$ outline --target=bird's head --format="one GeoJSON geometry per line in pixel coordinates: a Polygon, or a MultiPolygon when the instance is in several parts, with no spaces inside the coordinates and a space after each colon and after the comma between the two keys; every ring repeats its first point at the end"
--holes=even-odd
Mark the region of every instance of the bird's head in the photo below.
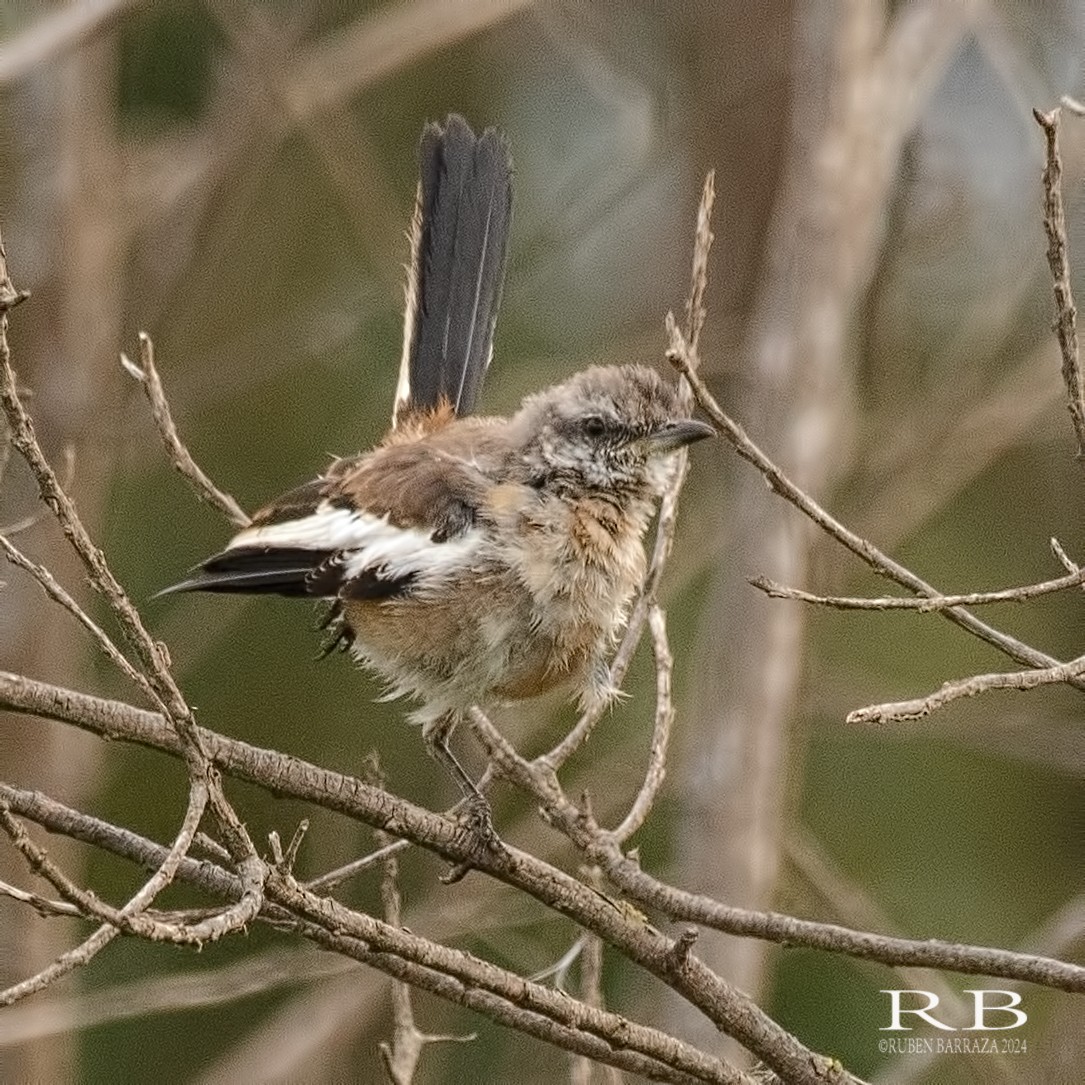
{"type": "Polygon", "coordinates": [[[676,388],[651,369],[640,366],[592,367],[561,383],[527,398],[512,421],[522,468],[528,473],[528,483],[620,496],[651,497],[660,495],[672,474],[670,457],[682,448],[713,433],[711,426],[691,418],[680,404],[676,388]]]}

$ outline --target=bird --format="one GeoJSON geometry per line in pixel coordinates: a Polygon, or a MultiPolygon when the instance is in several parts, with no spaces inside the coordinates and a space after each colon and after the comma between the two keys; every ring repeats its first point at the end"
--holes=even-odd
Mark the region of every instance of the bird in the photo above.
{"type": "Polygon", "coordinates": [[[473,414],[492,354],[494,329],[504,281],[512,206],[512,162],[505,136],[492,127],[476,136],[464,118],[452,113],[441,123],[426,123],[419,144],[419,183],[411,224],[403,344],[390,430],[371,451],[334,461],[315,478],[264,506],[222,549],[163,592],[266,593],[329,602],[330,647],[343,648],[384,682],[387,699],[405,696],[416,702],[408,720],[420,726],[427,749],[449,770],[481,821],[489,825],[489,805],[448,746],[454,727],[472,707],[522,701],[560,687],[584,709],[604,705],[614,697],[607,661],[647,569],[643,538],[676,465],[675,453],[715,431],[690,415],[673,384],[642,364],[593,366],[528,397],[507,417],[473,414]]]}

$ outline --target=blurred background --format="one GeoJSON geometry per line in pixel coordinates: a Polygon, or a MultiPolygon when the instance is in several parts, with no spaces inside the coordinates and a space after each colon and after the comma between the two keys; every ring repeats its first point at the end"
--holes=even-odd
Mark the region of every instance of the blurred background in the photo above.
{"type": "MultiPolygon", "coordinates": [[[[525,393],[596,361],[664,364],[663,316],[686,299],[695,212],[705,171],[716,169],[715,235],[702,356],[714,393],[778,463],[848,524],[945,591],[991,589],[1058,576],[1048,538],[1085,558],[1080,474],[1060,380],[1040,212],[1041,135],[1029,112],[1084,90],[1085,10],[1077,2],[626,2],[99,0],[54,4],[20,0],[0,8],[0,219],[14,281],[34,295],[12,318],[12,354],[50,455],[74,451],[71,491],[179,672],[205,726],[355,773],[376,748],[391,789],[441,809],[453,788],[367,677],[339,657],[317,663],[313,613],[291,601],[151,597],[230,534],[167,466],[139,388],[117,361],[148,330],[180,428],[200,464],[249,509],[376,439],[387,422],[398,364],[404,264],[420,125],[454,110],[507,131],[517,166],[510,268],[485,409],[509,411],[525,393]]],[[[1085,741],[1080,694],[1061,688],[961,701],[927,721],[870,732],[844,726],[845,713],[866,703],[922,695],[952,677],[1016,666],[934,615],[820,612],[765,598],[746,582],[758,573],[820,592],[883,594],[887,586],[815,532],[722,444],[697,446],[665,591],[677,661],[678,722],[666,790],[637,842],[646,868],[726,901],[895,933],[1032,949],[1081,961],[1085,934],[1085,741]]],[[[0,1015],[0,1081],[376,1081],[390,1022],[386,979],[259,929],[197,955],[120,939],[87,970],[0,1015]]],[[[810,1045],[878,1083],[1077,1082],[1085,1053],[1081,1000],[1025,986],[1027,1055],[933,1058],[879,1054],[889,987],[929,988],[966,1024],[963,990],[1006,982],[908,971],[704,933],[697,950],[810,1045]]],[[[177,763],[30,718],[0,721],[0,775],[164,840],[173,837],[186,788],[177,763]]],[[[408,926],[530,975],[554,963],[577,937],[570,925],[479,876],[445,888],[435,859],[409,853],[402,866],[408,926]]],[[[0,567],[0,667],[109,696],[135,696],[19,571],[0,567]]],[[[423,996],[414,1001],[422,1029],[479,1036],[426,1049],[418,1081],[553,1081],[569,1074],[566,1055],[423,996]]],[[[569,793],[589,790],[600,820],[620,821],[644,772],[653,713],[652,672],[643,652],[629,690],[564,774],[569,793]]],[[[0,899],[0,987],[25,977],[74,943],[82,931],[0,899]]],[[[645,975],[606,955],[608,1005],[717,1049],[712,1029],[645,975]]],[[[1061,659],[1083,651],[1080,593],[989,611],[987,619],[1061,659]]],[[[302,853],[301,873],[318,873],[371,849],[368,831],[317,811],[302,853]]],[[[499,787],[494,798],[501,833],[561,864],[578,861],[520,797],[499,787]]],[[[1063,130],[1071,256],[1085,269],[1085,122],[1066,115],[1063,130]]],[[[71,871],[115,901],[138,885],[138,871],[50,840],[71,871]]],[[[501,719],[524,753],[539,753],[571,724],[570,710],[544,704],[501,719]]],[[[313,811],[229,784],[256,838],[285,833],[313,811]]],[[[18,538],[72,589],[83,590],[79,571],[48,517],[18,538]]],[[[35,491],[14,456],[0,490],[0,524],[32,512],[35,491]]],[[[349,904],[377,907],[375,871],[342,888],[349,904]]],[[[22,859],[0,844],[0,879],[27,885],[22,859]]]]}

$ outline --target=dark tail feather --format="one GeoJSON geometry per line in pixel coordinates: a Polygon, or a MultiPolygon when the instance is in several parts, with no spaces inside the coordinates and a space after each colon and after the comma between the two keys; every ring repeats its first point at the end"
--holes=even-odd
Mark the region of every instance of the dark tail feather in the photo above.
{"type": "Polygon", "coordinates": [[[503,285],[511,210],[511,161],[505,139],[492,127],[477,138],[462,117],[452,114],[443,125],[426,124],[421,138],[419,195],[412,227],[412,259],[409,271],[403,354],[394,415],[396,422],[409,412],[431,409],[446,400],[458,415],[472,412],[492,353],[492,339],[503,285]]]}
{"type": "Polygon", "coordinates": [[[227,550],[204,561],[190,578],[157,593],[156,597],[190,591],[229,593],[277,594],[290,597],[312,596],[311,577],[332,555],[332,551],[295,548],[238,547],[227,550]]]}

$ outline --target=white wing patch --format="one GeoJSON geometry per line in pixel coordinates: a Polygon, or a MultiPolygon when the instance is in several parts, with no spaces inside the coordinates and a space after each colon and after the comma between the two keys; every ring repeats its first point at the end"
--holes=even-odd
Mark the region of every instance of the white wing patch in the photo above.
{"type": "Polygon", "coordinates": [[[379,517],[360,511],[336,507],[325,500],[312,513],[296,520],[247,528],[233,538],[226,549],[257,546],[341,551],[344,583],[368,571],[394,579],[412,575],[417,577],[419,587],[429,586],[477,563],[484,535],[477,527],[447,541],[435,542],[430,532],[416,528],[401,528],[389,523],[388,516],[379,517]]]}
{"type": "Polygon", "coordinates": [[[365,529],[360,523],[366,519],[373,521],[377,519],[354,510],[337,507],[323,500],[312,513],[298,519],[247,528],[238,533],[228,544],[227,550],[239,547],[258,546],[326,550],[336,550],[360,545],[365,539],[365,529]]]}

